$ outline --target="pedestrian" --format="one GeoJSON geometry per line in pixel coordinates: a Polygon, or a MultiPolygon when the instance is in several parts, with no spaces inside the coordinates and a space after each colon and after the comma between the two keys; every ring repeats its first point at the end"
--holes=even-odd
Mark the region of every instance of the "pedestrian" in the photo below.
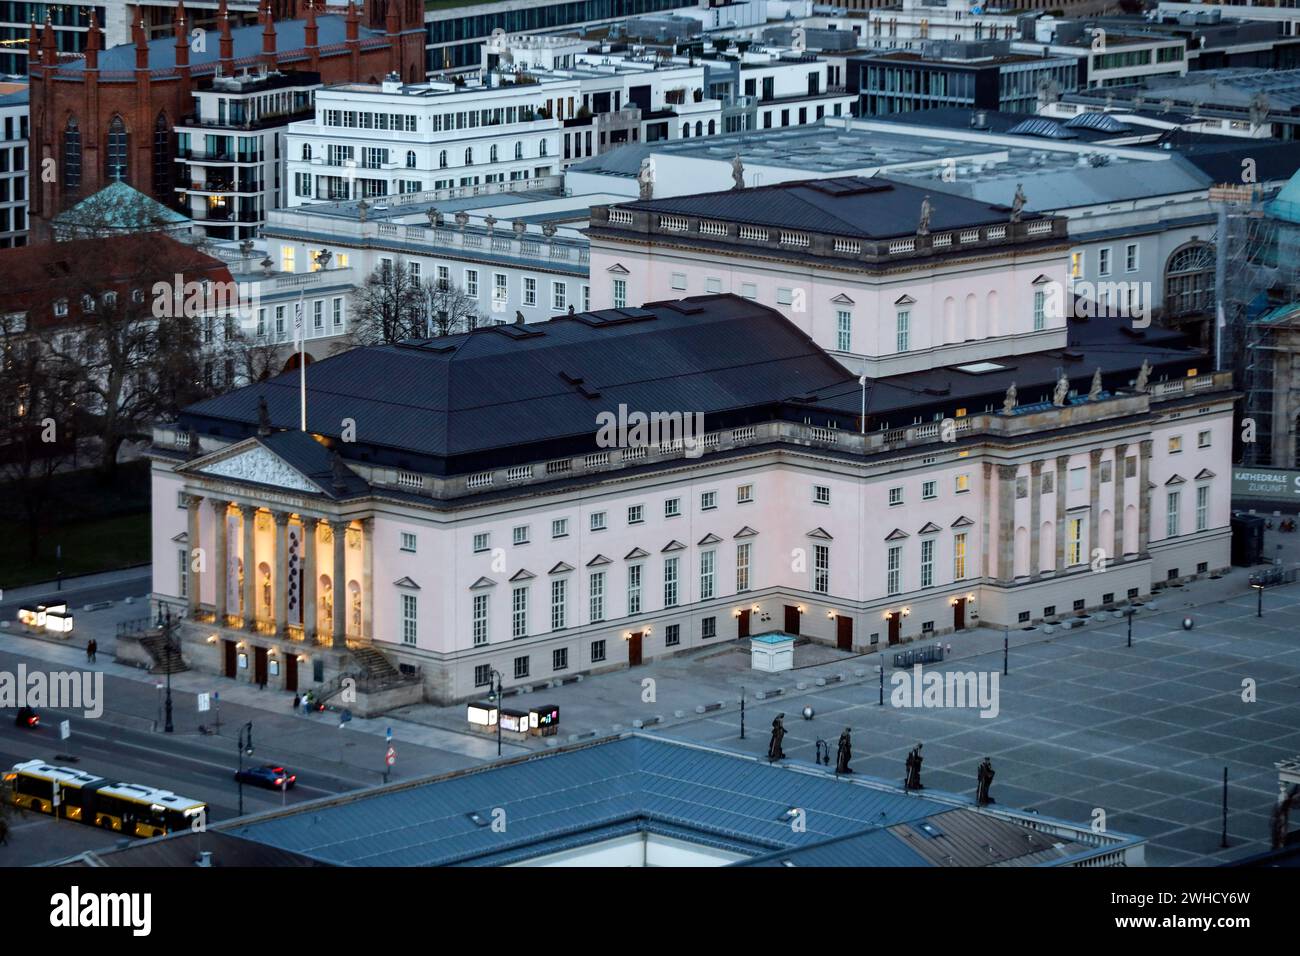
{"type": "Polygon", "coordinates": [[[300,697],[296,692],[293,699],[293,709],[296,713],[300,706],[300,697]]]}
{"type": "Polygon", "coordinates": [[[88,663],[92,660],[93,652],[93,648],[94,642],[92,638],[86,645],[86,659],[88,663]]]}
{"type": "Polygon", "coordinates": [[[89,641],[90,657],[92,662],[97,662],[97,640],[92,638],[90,642],[89,641]]]}

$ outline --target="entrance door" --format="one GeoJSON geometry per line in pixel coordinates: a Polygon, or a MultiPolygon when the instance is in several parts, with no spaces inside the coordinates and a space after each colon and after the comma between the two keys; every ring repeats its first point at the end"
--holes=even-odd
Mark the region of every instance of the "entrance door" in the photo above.
{"type": "Polygon", "coordinates": [[[800,634],[800,618],[801,616],[797,607],[788,605],[784,607],[784,633],[797,636],[800,634]]]}
{"type": "Polygon", "coordinates": [[[635,632],[631,634],[628,643],[628,658],[629,666],[636,666],[642,664],[642,632],[635,632]]]}
{"type": "Polygon", "coordinates": [[[224,647],[224,676],[230,678],[235,678],[237,673],[237,650],[236,643],[232,640],[226,639],[223,641],[224,647]]]}
{"type": "Polygon", "coordinates": [[[954,631],[960,631],[965,629],[965,613],[966,597],[956,598],[954,606],[954,631]]]}
{"type": "Polygon", "coordinates": [[[837,616],[836,621],[836,645],[839,650],[852,651],[853,623],[853,618],[842,616],[837,616]]]}
{"type": "Polygon", "coordinates": [[[254,647],[255,662],[254,681],[258,686],[264,685],[267,681],[267,648],[263,647],[254,647]]]}
{"type": "Polygon", "coordinates": [[[284,690],[294,692],[298,691],[298,660],[295,654],[290,653],[286,655],[284,660],[285,676],[285,683],[284,690]]]}
{"type": "Polygon", "coordinates": [[[888,621],[888,645],[894,645],[899,643],[901,634],[901,614],[894,612],[890,617],[888,621]]]}
{"type": "Polygon", "coordinates": [[[750,618],[751,612],[748,608],[741,611],[737,619],[738,627],[738,638],[748,638],[750,635],[750,618]]]}

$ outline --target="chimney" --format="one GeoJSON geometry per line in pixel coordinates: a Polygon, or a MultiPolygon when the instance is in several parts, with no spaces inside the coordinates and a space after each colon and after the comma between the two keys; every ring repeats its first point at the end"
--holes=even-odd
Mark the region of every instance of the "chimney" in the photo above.
{"type": "Polygon", "coordinates": [[[228,75],[233,72],[233,40],[231,32],[228,9],[226,0],[219,0],[219,5],[217,15],[220,37],[219,69],[223,74],[228,75]]]}
{"type": "Polygon", "coordinates": [[[178,69],[183,78],[188,79],[189,73],[189,37],[185,11],[182,0],[178,0],[173,25],[175,40],[175,62],[178,69]]]}
{"type": "Polygon", "coordinates": [[[263,42],[262,47],[261,62],[269,73],[277,69],[277,59],[276,52],[277,40],[273,14],[270,0],[264,4],[264,27],[262,36],[263,42]]]}
{"type": "Polygon", "coordinates": [[[318,71],[318,53],[319,39],[314,0],[308,0],[305,8],[304,25],[304,41],[309,54],[311,71],[318,71]]]}

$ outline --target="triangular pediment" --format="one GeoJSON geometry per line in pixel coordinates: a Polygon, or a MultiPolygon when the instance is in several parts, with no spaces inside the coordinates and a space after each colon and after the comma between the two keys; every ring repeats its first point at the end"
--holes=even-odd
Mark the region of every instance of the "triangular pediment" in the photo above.
{"type": "Polygon", "coordinates": [[[521,569],[508,579],[513,582],[531,580],[537,576],[525,569],[521,569]]]}
{"type": "Polygon", "coordinates": [[[586,564],[587,567],[593,567],[607,565],[613,562],[612,560],[602,554],[598,554],[586,564]]]}
{"type": "Polygon", "coordinates": [[[708,534],[698,542],[699,546],[709,545],[719,543],[722,539],[715,534],[711,533],[708,534]]]}
{"type": "Polygon", "coordinates": [[[572,572],[574,567],[565,562],[561,561],[551,568],[548,573],[552,575],[572,572]]]}
{"type": "Polygon", "coordinates": [[[318,494],[321,490],[318,485],[256,440],[250,439],[188,463],[182,470],[189,474],[247,482],[289,490],[318,494]]]}
{"type": "Polygon", "coordinates": [[[756,530],[748,526],[743,526],[732,538],[742,538],[755,536],[759,533],[756,530]]]}
{"type": "Polygon", "coordinates": [[[171,541],[177,543],[188,543],[188,531],[184,531],[171,538],[171,541]]]}
{"type": "Polygon", "coordinates": [[[649,556],[649,553],[643,549],[637,547],[627,554],[624,560],[635,560],[645,558],[649,556]]]}
{"type": "Polygon", "coordinates": [[[938,533],[942,530],[938,525],[932,522],[927,522],[918,532],[919,535],[938,533]]]}
{"type": "Polygon", "coordinates": [[[896,528],[888,534],[885,538],[886,541],[891,541],[904,539],[910,537],[907,533],[897,528],[896,528]]]}
{"type": "Polygon", "coordinates": [[[1175,474],[1168,479],[1165,483],[1167,485],[1177,485],[1185,483],[1187,481],[1182,476],[1175,473],[1175,474]]]}
{"type": "Polygon", "coordinates": [[[807,532],[807,536],[820,539],[833,540],[833,536],[831,535],[821,527],[817,527],[807,532]]]}
{"type": "Polygon", "coordinates": [[[895,300],[894,305],[898,306],[915,304],[916,300],[909,295],[906,294],[895,300]]]}
{"type": "Polygon", "coordinates": [[[394,582],[395,586],[408,589],[419,590],[421,587],[408,576],[406,576],[394,582]]]}
{"type": "Polygon", "coordinates": [[[661,553],[665,553],[678,551],[686,549],[686,545],[679,541],[674,539],[669,542],[665,547],[661,549],[661,553]]]}
{"type": "Polygon", "coordinates": [[[834,304],[847,305],[851,305],[855,304],[854,300],[844,293],[839,293],[830,300],[834,304]]]}
{"type": "Polygon", "coordinates": [[[493,587],[498,583],[484,575],[474,582],[470,587],[471,590],[475,590],[493,587]]]}
{"type": "Polygon", "coordinates": [[[615,263],[606,270],[608,273],[622,275],[626,275],[630,274],[627,268],[618,263],[615,263]]]}
{"type": "Polygon", "coordinates": [[[962,527],[969,527],[974,524],[973,520],[968,517],[963,515],[954,521],[951,527],[955,528],[962,527]]]}
{"type": "Polygon", "coordinates": [[[1049,283],[1053,281],[1052,279],[1044,274],[1041,274],[1033,280],[1031,284],[1036,285],[1040,285],[1049,283]]]}
{"type": "Polygon", "coordinates": [[[1215,478],[1216,474],[1208,469],[1203,469],[1195,475],[1195,480],[1206,480],[1215,478]]]}

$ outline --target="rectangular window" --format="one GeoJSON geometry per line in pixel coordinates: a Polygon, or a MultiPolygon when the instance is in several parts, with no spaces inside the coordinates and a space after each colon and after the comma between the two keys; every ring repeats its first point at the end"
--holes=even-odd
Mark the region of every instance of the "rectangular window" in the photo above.
{"type": "Polygon", "coordinates": [[[1087,469],[1082,467],[1070,468],[1068,477],[1069,485],[1069,490],[1074,491],[1082,490],[1086,482],[1087,469]]]}
{"type": "Polygon", "coordinates": [[[737,545],[736,558],[736,592],[744,592],[750,590],[750,575],[752,546],[749,542],[737,545]]]}
{"type": "Polygon", "coordinates": [[[929,538],[921,540],[921,587],[924,588],[933,586],[934,568],[934,538],[929,538]]]}
{"type": "Polygon", "coordinates": [[[894,487],[888,489],[888,505],[891,507],[904,504],[903,487],[894,487]]]}
{"type": "Polygon", "coordinates": [[[480,646],[488,643],[488,622],[489,594],[478,594],[473,596],[472,607],[472,624],[473,646],[480,646]]]}
{"type": "Polygon", "coordinates": [[[313,303],[313,330],[317,332],[323,331],[324,327],[324,300],[315,300],[313,303]]]}
{"type": "Polygon", "coordinates": [[[705,511],[717,509],[717,491],[708,491],[701,493],[700,501],[700,508],[705,511]]]}
{"type": "Polygon", "coordinates": [[[1166,537],[1177,537],[1180,533],[1180,491],[1169,491],[1167,495],[1167,514],[1166,537]]]}
{"type": "Polygon", "coordinates": [[[1105,461],[1100,464],[1099,475],[1099,479],[1101,483],[1107,483],[1112,480],[1113,472],[1113,463],[1110,461],[1105,461]]]}
{"type": "Polygon", "coordinates": [[[589,615],[591,624],[605,620],[605,588],[606,572],[600,571],[589,574],[589,615]]]}
{"type": "Polygon", "coordinates": [[[337,297],[332,299],[332,323],[334,328],[339,330],[343,325],[343,297],[337,297]]]}
{"type": "Polygon", "coordinates": [[[747,282],[741,284],[741,297],[752,300],[757,298],[757,289],[756,284],[747,282]]]}
{"type": "Polygon", "coordinates": [[[526,525],[522,526],[517,526],[512,529],[512,541],[514,545],[523,545],[528,544],[530,539],[529,534],[529,526],[526,525]]]}
{"type": "Polygon", "coordinates": [[[676,624],[672,624],[665,627],[665,647],[679,646],[680,642],[680,625],[676,624]]]}
{"type": "Polygon", "coordinates": [[[188,596],[188,567],[187,552],[184,548],[178,551],[179,581],[179,586],[178,588],[179,596],[183,598],[188,596]]]}
{"type": "Polygon", "coordinates": [[[294,246],[288,245],[281,246],[281,271],[287,273],[293,273],[295,270],[295,260],[296,250],[294,246]]]}
{"type": "Polygon", "coordinates": [[[535,278],[531,277],[524,277],[523,282],[523,305],[535,307],[537,303],[537,283],[535,278]]]}
{"type": "Polygon", "coordinates": [[[967,533],[954,534],[954,569],[953,576],[956,581],[966,579],[967,541],[967,533]]]}
{"type": "Polygon", "coordinates": [[[910,328],[910,311],[903,310],[897,313],[896,332],[896,351],[901,352],[905,352],[909,350],[910,328]]]}
{"type": "Polygon", "coordinates": [[[1168,440],[1168,453],[1171,455],[1176,454],[1180,454],[1182,450],[1182,443],[1181,436],[1170,436],[1168,440]]]}
{"type": "Polygon", "coordinates": [[[1131,243],[1126,246],[1126,258],[1125,267],[1127,272],[1131,273],[1137,271],[1139,266],[1139,245],[1136,243],[1131,243]]]}
{"type": "Polygon", "coordinates": [[[529,656],[521,656],[515,658],[513,664],[514,679],[523,679],[529,676],[529,656]]]}
{"type": "Polygon", "coordinates": [[[561,312],[568,308],[567,297],[567,283],[560,281],[555,281],[552,283],[553,303],[553,310],[557,312],[561,312]]]}
{"type": "Polygon", "coordinates": [[[552,520],[552,531],[551,533],[553,538],[562,538],[568,536],[568,519],[564,518],[552,520]]]}
{"type": "Polygon", "coordinates": [[[563,578],[554,578],[551,583],[551,630],[557,630],[564,629],[567,625],[567,580],[563,578]]]}
{"type": "Polygon", "coordinates": [[[1126,456],[1124,464],[1124,478],[1130,478],[1135,477],[1137,472],[1137,456],[1126,456]]]}
{"type": "Polygon", "coordinates": [[[954,484],[956,493],[964,493],[970,491],[970,478],[969,474],[961,474],[956,476],[954,484]]]}
{"type": "Polygon", "coordinates": [[[636,564],[628,566],[627,573],[627,612],[629,616],[641,613],[642,605],[641,595],[642,589],[642,565],[636,564]]]}
{"type": "Polygon", "coordinates": [[[829,486],[815,485],[814,490],[813,503],[828,505],[830,504],[830,490],[829,486]]]}
{"type": "Polygon", "coordinates": [[[776,303],[779,305],[793,305],[793,290],[789,288],[778,288],[776,294],[776,303]]]}
{"type": "Polygon", "coordinates": [[[814,592],[824,594],[829,593],[829,545],[814,545],[813,588],[814,592]]]}
{"type": "Polygon", "coordinates": [[[845,310],[837,310],[836,317],[836,346],[837,350],[846,352],[851,351],[852,341],[852,317],[850,312],[845,310]]]}
{"type": "Polygon", "coordinates": [[[1036,290],[1034,294],[1033,315],[1033,331],[1043,331],[1046,326],[1046,293],[1041,290],[1036,290]]]}
{"type": "Polygon", "coordinates": [[[491,682],[491,665],[487,664],[475,665],[474,676],[474,683],[476,687],[488,686],[491,682]]]}
{"type": "Polygon", "coordinates": [[[700,553],[700,600],[711,600],[715,595],[715,584],[716,550],[707,550],[700,553]]]}
{"type": "Polygon", "coordinates": [[[612,286],[613,308],[618,309],[626,308],[627,303],[627,282],[623,279],[613,279],[612,286]]]}
{"type": "Polygon", "coordinates": [[[664,500],[664,515],[666,518],[680,516],[680,498],[675,497],[664,500]]]}
{"type": "Polygon", "coordinates": [[[1212,439],[1212,432],[1208,430],[1198,432],[1197,444],[1198,448],[1207,448],[1211,447],[1212,439]]]}
{"type": "Polygon", "coordinates": [[[902,550],[901,546],[890,546],[887,553],[887,595],[895,595],[901,593],[901,558],[902,550]]]}
{"type": "Polygon", "coordinates": [[[1196,531],[1206,531],[1208,527],[1208,508],[1210,497],[1210,485],[1202,485],[1196,488],[1196,531]]]}
{"type": "Polygon", "coordinates": [[[505,303],[508,299],[508,275],[501,273],[493,273],[493,299],[494,303],[505,303]]]}
{"type": "Polygon", "coordinates": [[[417,641],[417,596],[408,594],[401,594],[402,627],[402,642],[407,645],[414,645],[417,641]]]}
{"type": "Polygon", "coordinates": [[[1098,250],[1098,275],[1102,277],[1110,275],[1111,269],[1111,248],[1102,248],[1098,250]]]}
{"type": "Polygon", "coordinates": [[[1083,518],[1071,518],[1067,522],[1068,563],[1072,566],[1083,562],[1083,543],[1082,536],[1083,518]]]}
{"type": "Polygon", "coordinates": [[[591,645],[591,659],[593,663],[597,663],[605,661],[606,657],[606,644],[604,640],[594,640],[591,645]]]}
{"type": "Polygon", "coordinates": [[[711,277],[705,278],[705,291],[710,294],[720,294],[722,290],[721,278],[711,277]]]}
{"type": "Polygon", "coordinates": [[[401,532],[400,537],[400,551],[412,553],[416,552],[417,542],[417,538],[416,534],[408,532],[401,532]]]}
{"type": "Polygon", "coordinates": [[[671,274],[670,282],[670,286],[673,290],[680,291],[685,291],[687,288],[687,277],[685,273],[675,272],[671,274]]]}
{"type": "Polygon", "coordinates": [[[716,637],[717,631],[717,619],[713,616],[709,616],[701,619],[701,638],[705,640],[716,637]]]}
{"type": "Polygon", "coordinates": [[[627,513],[627,522],[629,525],[642,523],[644,519],[644,507],[641,505],[628,506],[627,513]]]}
{"type": "Polygon", "coordinates": [[[606,529],[606,512],[592,512],[589,517],[589,531],[601,531],[606,529]]]}
{"type": "Polygon", "coordinates": [[[742,484],[737,487],[737,503],[751,503],[753,500],[753,488],[752,484],[742,484]]]}
{"type": "Polygon", "coordinates": [[[923,482],[922,487],[922,500],[928,500],[937,498],[937,480],[928,480],[923,482]]]}
{"type": "Polygon", "coordinates": [[[479,274],[477,270],[471,269],[466,269],[464,274],[465,278],[464,285],[464,289],[466,296],[477,299],[479,294],[479,274]]]}
{"type": "Polygon", "coordinates": [[[679,558],[675,557],[665,558],[663,577],[663,607],[675,607],[678,603],[678,580],[679,558]]]}
{"type": "Polygon", "coordinates": [[[568,652],[567,648],[559,648],[554,650],[552,654],[553,660],[553,671],[559,671],[567,669],[568,665],[568,652]]]}
{"type": "Polygon", "coordinates": [[[485,552],[489,549],[490,541],[490,533],[476,533],[473,537],[473,549],[475,553],[485,552]]]}
{"type": "Polygon", "coordinates": [[[528,586],[512,588],[512,638],[519,638],[526,637],[528,633],[528,586]]]}

